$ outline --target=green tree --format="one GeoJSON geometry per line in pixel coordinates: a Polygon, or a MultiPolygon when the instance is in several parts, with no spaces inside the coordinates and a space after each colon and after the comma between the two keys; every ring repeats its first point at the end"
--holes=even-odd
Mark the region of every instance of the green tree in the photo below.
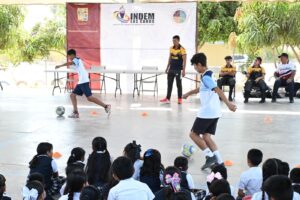
{"type": "Polygon", "coordinates": [[[237,32],[237,25],[234,19],[235,14],[237,9],[241,4],[237,2],[222,2],[218,3],[212,2],[198,2],[198,20],[199,24],[198,31],[198,44],[200,48],[207,42],[211,42],[222,41],[227,42],[229,36],[231,32],[237,32]]]}
{"type": "Polygon", "coordinates": [[[282,51],[282,47],[287,46],[291,48],[300,63],[300,59],[297,51],[300,46],[300,32],[299,28],[300,24],[300,3],[293,3],[279,2],[275,3],[265,2],[256,2],[252,3],[247,3],[243,4],[241,14],[237,19],[240,34],[238,36],[237,40],[239,49],[251,55],[256,55],[261,53],[264,48],[269,48],[273,49],[274,60],[276,55],[282,51]]]}

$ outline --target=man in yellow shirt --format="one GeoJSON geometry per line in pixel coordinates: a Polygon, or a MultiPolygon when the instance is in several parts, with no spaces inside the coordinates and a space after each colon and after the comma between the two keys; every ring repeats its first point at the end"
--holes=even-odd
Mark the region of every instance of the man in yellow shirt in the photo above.
{"type": "Polygon", "coordinates": [[[222,89],[222,86],[225,85],[229,85],[229,98],[228,96],[229,101],[231,101],[233,100],[232,96],[233,90],[235,86],[236,82],[235,79],[236,71],[236,67],[231,64],[232,62],[232,57],[230,56],[226,56],[225,59],[226,63],[227,64],[222,67],[219,75],[220,77],[217,82],[219,88],[222,89]]]}
{"type": "Polygon", "coordinates": [[[185,75],[186,63],[186,52],[185,48],[181,46],[180,41],[180,37],[177,35],[173,37],[173,45],[170,49],[170,53],[166,70],[166,72],[168,75],[168,84],[167,97],[159,101],[162,103],[169,104],[170,102],[174,79],[176,78],[176,82],[178,91],[178,104],[182,104],[182,79],[185,75]]]}
{"type": "Polygon", "coordinates": [[[245,92],[244,97],[245,95],[245,99],[244,103],[248,103],[248,98],[249,100],[250,93],[253,87],[253,86],[257,86],[260,88],[261,94],[261,101],[258,103],[265,103],[265,93],[267,89],[267,86],[264,80],[265,76],[265,69],[261,66],[262,60],[262,58],[261,57],[257,57],[255,61],[253,66],[251,66],[248,68],[247,77],[248,79],[245,84],[245,92]]]}

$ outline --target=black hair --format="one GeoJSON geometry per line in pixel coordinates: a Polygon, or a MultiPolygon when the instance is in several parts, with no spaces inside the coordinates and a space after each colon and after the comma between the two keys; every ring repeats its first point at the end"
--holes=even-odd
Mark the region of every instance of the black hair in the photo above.
{"type": "Polygon", "coordinates": [[[290,178],[292,182],[292,183],[296,183],[299,184],[300,182],[300,168],[295,168],[291,170],[290,174],[290,178]]]}
{"type": "Polygon", "coordinates": [[[271,197],[275,200],[289,200],[293,199],[293,190],[292,185],[290,180],[287,176],[281,175],[274,175],[266,180],[263,185],[263,190],[267,193],[269,197],[271,197]]]}
{"type": "Polygon", "coordinates": [[[221,180],[214,180],[211,184],[209,188],[209,190],[212,194],[212,195],[216,197],[220,195],[221,194],[231,194],[231,191],[230,186],[227,180],[223,179],[219,179],[221,180]]]}
{"type": "Polygon", "coordinates": [[[107,149],[107,144],[106,140],[102,137],[97,137],[93,139],[92,144],[93,151],[91,155],[89,156],[87,166],[87,172],[88,180],[89,184],[93,185],[99,182],[105,183],[108,182],[109,170],[110,170],[111,162],[111,158],[109,153],[107,149]]]}
{"type": "Polygon", "coordinates": [[[174,166],[181,170],[182,171],[187,171],[188,169],[188,159],[186,157],[180,156],[176,158],[174,162],[174,166]]]}
{"type": "Polygon", "coordinates": [[[260,57],[256,57],[256,61],[257,60],[261,61],[259,62],[262,63],[262,58],[260,57]]]}
{"type": "Polygon", "coordinates": [[[263,158],[263,154],[262,151],[261,151],[258,149],[250,149],[248,152],[247,157],[249,161],[250,161],[252,165],[257,166],[261,163],[263,158]]]}
{"type": "Polygon", "coordinates": [[[111,168],[112,170],[113,175],[114,175],[120,180],[124,180],[132,177],[134,173],[134,169],[132,161],[128,158],[124,156],[120,156],[122,157],[118,157],[113,163],[111,168]]]}
{"type": "Polygon", "coordinates": [[[140,154],[141,152],[141,145],[139,145],[135,142],[137,141],[133,141],[133,142],[126,145],[124,149],[124,152],[127,158],[131,159],[132,163],[133,163],[137,160],[141,158],[140,154]]]}
{"type": "Polygon", "coordinates": [[[232,195],[228,194],[223,194],[219,195],[216,199],[217,200],[235,200],[235,199],[232,195]]]}
{"type": "Polygon", "coordinates": [[[6,185],[6,181],[5,177],[1,174],[0,175],[0,199],[2,199],[3,195],[4,194],[6,185]]]}
{"type": "Polygon", "coordinates": [[[84,187],[82,191],[81,190],[80,200],[100,200],[100,196],[101,198],[100,190],[96,187],[91,185],[89,186],[84,187]]]}
{"type": "Polygon", "coordinates": [[[67,51],[67,55],[72,55],[76,56],[76,50],[72,49],[71,49],[67,51]]]}
{"type": "Polygon", "coordinates": [[[221,175],[223,179],[227,180],[228,176],[227,172],[227,168],[223,165],[221,164],[217,164],[219,165],[215,165],[212,169],[212,172],[217,173],[218,171],[221,175]]]}
{"type": "Polygon", "coordinates": [[[199,64],[199,63],[203,66],[207,66],[207,58],[205,54],[203,53],[197,53],[196,55],[195,53],[191,60],[191,64],[193,65],[195,64],[199,64]]]}
{"type": "Polygon", "coordinates": [[[39,154],[40,155],[44,155],[51,151],[52,149],[53,151],[53,145],[51,143],[45,142],[43,142],[39,144],[36,151],[37,151],[37,153],[29,163],[29,165],[30,169],[35,168],[37,164],[39,154]]]}
{"type": "Polygon", "coordinates": [[[27,183],[34,181],[38,181],[44,185],[45,184],[44,177],[41,173],[35,172],[31,174],[30,174],[27,179],[27,183]]]}
{"type": "Polygon", "coordinates": [[[173,177],[173,176],[176,172],[179,176],[180,179],[181,177],[181,173],[180,169],[177,169],[179,168],[172,166],[170,166],[166,168],[164,172],[163,179],[164,183],[169,186],[165,188],[164,189],[164,193],[165,199],[173,199],[176,192],[174,192],[173,186],[167,183],[166,182],[166,176],[169,175],[173,177]]]}
{"type": "Polygon", "coordinates": [[[67,183],[69,191],[68,198],[68,200],[73,200],[75,191],[76,192],[81,192],[87,180],[86,175],[82,170],[74,170],[67,178],[67,183]]]}
{"type": "Polygon", "coordinates": [[[175,35],[174,37],[173,35],[173,39],[176,39],[180,41],[180,36],[179,35],[175,35]]]}
{"type": "Polygon", "coordinates": [[[231,56],[227,56],[223,59],[228,60],[232,60],[232,57],[231,56]]]}
{"type": "Polygon", "coordinates": [[[69,165],[75,162],[80,161],[83,159],[84,159],[85,153],[84,149],[83,149],[79,147],[75,147],[77,148],[73,148],[71,152],[71,154],[67,162],[68,166],[69,165]]]}
{"type": "Polygon", "coordinates": [[[26,186],[29,190],[34,189],[36,189],[38,193],[38,195],[37,199],[39,199],[44,192],[44,187],[42,183],[38,181],[30,181],[32,182],[28,182],[26,185],[26,186]]]}
{"type": "MultiPolygon", "coordinates": [[[[283,175],[288,176],[289,172],[289,167],[288,163],[284,162],[283,162],[280,160],[275,158],[271,158],[271,159],[266,160],[263,165],[262,169],[263,175],[263,183],[269,178],[274,175],[283,175]]],[[[265,200],[265,192],[263,188],[262,189],[262,200],[265,200]]]]}
{"type": "MultiPolygon", "coordinates": [[[[76,165],[70,165],[66,167],[66,175],[68,179],[68,176],[74,172],[74,171],[77,172],[79,171],[84,172],[83,169],[76,165]]],[[[68,194],[70,189],[69,190],[69,186],[67,182],[66,183],[63,193],[64,195],[68,194]]]]}
{"type": "Polygon", "coordinates": [[[161,169],[163,168],[161,162],[161,155],[159,151],[154,149],[148,149],[144,154],[144,160],[142,168],[141,166],[140,176],[152,176],[159,177],[161,169]]]}

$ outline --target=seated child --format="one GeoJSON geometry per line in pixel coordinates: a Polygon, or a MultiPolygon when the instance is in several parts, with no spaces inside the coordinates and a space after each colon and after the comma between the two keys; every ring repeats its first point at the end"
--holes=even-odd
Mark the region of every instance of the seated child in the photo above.
{"type": "MultiPolygon", "coordinates": [[[[209,195],[204,199],[207,200],[212,200],[216,199],[219,195],[223,194],[227,194],[230,195],[231,193],[230,185],[227,180],[223,179],[215,178],[211,183],[209,187],[210,195],[209,195]]],[[[218,174],[217,176],[219,176],[218,174]]]]}
{"type": "Polygon", "coordinates": [[[11,200],[11,198],[6,196],[5,194],[6,188],[6,181],[5,177],[1,174],[0,175],[0,199],[3,200],[11,200]]]}
{"type": "Polygon", "coordinates": [[[166,186],[159,191],[155,194],[155,199],[153,200],[167,200],[176,198],[178,197],[176,197],[179,192],[183,194],[180,196],[185,196],[184,198],[188,200],[194,200],[196,199],[194,195],[190,191],[186,189],[181,187],[181,170],[177,168],[172,166],[173,167],[167,167],[164,172],[164,182],[166,186]]]}
{"type": "Polygon", "coordinates": [[[187,173],[188,167],[188,159],[185,157],[180,156],[176,158],[174,162],[174,166],[181,170],[181,182],[180,186],[185,189],[191,190],[195,188],[193,179],[191,175],[192,174],[187,173]]]}
{"type": "Polygon", "coordinates": [[[137,145],[135,140],[133,142],[126,145],[124,149],[124,156],[128,157],[132,162],[134,166],[135,172],[134,170],[133,178],[136,180],[140,180],[140,170],[143,164],[143,161],[141,159],[141,154],[140,156],[141,150],[141,145],[137,145]]]}
{"type": "Polygon", "coordinates": [[[300,168],[294,168],[290,173],[290,178],[292,182],[292,186],[294,191],[300,194],[300,168]]]}
{"type": "Polygon", "coordinates": [[[108,200],[153,200],[154,196],[150,189],[147,185],[136,180],[132,178],[134,172],[134,168],[132,163],[130,159],[126,157],[123,156],[116,159],[113,163],[111,168],[114,179],[118,180],[119,182],[117,185],[110,189],[108,197],[108,200]]]}
{"type": "Polygon", "coordinates": [[[26,185],[23,189],[22,193],[23,197],[23,200],[44,200],[46,197],[46,193],[44,189],[44,187],[42,183],[38,181],[31,181],[26,184],[26,185]]]}
{"type": "Polygon", "coordinates": [[[71,165],[81,168],[83,171],[85,166],[84,162],[85,158],[85,153],[84,149],[80,148],[81,147],[77,147],[72,149],[71,154],[67,162],[67,166],[71,166],[71,165]]]}
{"type": "Polygon", "coordinates": [[[100,193],[99,189],[94,186],[91,185],[89,186],[84,187],[82,191],[80,196],[80,200],[100,200],[100,193]]]}
{"type": "Polygon", "coordinates": [[[243,172],[240,178],[238,196],[240,198],[242,198],[246,196],[251,196],[257,192],[261,191],[262,181],[262,170],[259,166],[262,161],[263,157],[263,153],[260,150],[256,149],[250,149],[247,156],[248,166],[251,168],[244,172],[243,172]]]}

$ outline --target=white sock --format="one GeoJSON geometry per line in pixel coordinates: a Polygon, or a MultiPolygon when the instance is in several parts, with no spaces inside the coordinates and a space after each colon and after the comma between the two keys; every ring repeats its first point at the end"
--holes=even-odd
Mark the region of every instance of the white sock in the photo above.
{"type": "Polygon", "coordinates": [[[217,150],[218,151],[214,151],[213,154],[216,156],[218,164],[224,163],[223,162],[220,152],[217,150]]]}
{"type": "Polygon", "coordinates": [[[214,155],[210,149],[208,148],[204,149],[203,151],[205,155],[206,156],[211,157],[215,156],[214,155]]]}

